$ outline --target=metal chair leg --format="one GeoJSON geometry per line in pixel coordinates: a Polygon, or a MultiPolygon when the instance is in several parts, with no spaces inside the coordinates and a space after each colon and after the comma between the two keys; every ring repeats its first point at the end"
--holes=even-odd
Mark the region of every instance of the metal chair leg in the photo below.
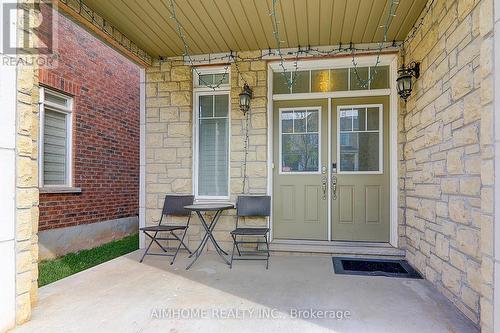
{"type": "Polygon", "coordinates": [[[185,230],[183,235],[180,239],[179,236],[172,232],[171,232],[174,237],[180,242],[180,246],[181,245],[187,250],[190,255],[192,252],[187,246],[184,242],[183,239],[184,241],[185,233],[188,231],[186,230],[185,230]]]}
{"type": "Polygon", "coordinates": [[[266,270],[268,269],[269,261],[270,254],[268,241],[267,234],[265,235],[264,236],[266,244],[267,252],[266,269],[266,270]]]}
{"type": "Polygon", "coordinates": [[[179,238],[172,230],[171,233],[179,242],[179,244],[174,255],[172,260],[170,264],[171,265],[173,264],[179,251],[182,245],[191,255],[191,252],[188,247],[187,247],[183,241],[185,236],[187,232],[187,227],[184,231],[182,238],[179,238]]]}
{"type": "MultiPolygon", "coordinates": [[[[170,265],[174,265],[173,264],[178,253],[180,249],[180,247],[184,244],[182,243],[184,242],[180,241],[178,246],[177,247],[176,251],[170,263],[170,265]]],[[[178,238],[173,231],[169,232],[176,238],[178,239],[178,238]]]]}
{"type": "Polygon", "coordinates": [[[150,248],[154,240],[154,238],[155,236],[156,238],[157,232],[155,233],[154,237],[152,237],[148,234],[145,232],[143,233],[151,238],[151,242],[149,244],[140,260],[140,263],[142,263],[150,248]]]}
{"type": "Polygon", "coordinates": [[[241,252],[239,248],[238,243],[236,239],[236,234],[234,237],[237,251],[239,256],[241,256],[241,252]]]}
{"type": "Polygon", "coordinates": [[[234,256],[234,250],[236,246],[236,237],[235,235],[231,235],[233,239],[233,246],[231,254],[230,269],[232,269],[232,265],[234,256]]]}

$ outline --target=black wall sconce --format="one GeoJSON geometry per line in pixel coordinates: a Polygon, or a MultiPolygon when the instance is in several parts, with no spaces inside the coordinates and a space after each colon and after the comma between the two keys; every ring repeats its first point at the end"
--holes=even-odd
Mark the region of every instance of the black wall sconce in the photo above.
{"type": "Polygon", "coordinates": [[[239,102],[240,110],[245,114],[247,113],[250,108],[250,102],[253,94],[252,90],[247,83],[245,83],[242,91],[239,95],[239,102]]]}
{"type": "Polygon", "coordinates": [[[411,62],[406,68],[403,62],[402,67],[398,70],[397,87],[397,91],[400,97],[406,102],[411,94],[412,90],[412,77],[415,77],[415,79],[418,79],[420,74],[420,63],[416,62],[411,62]]]}

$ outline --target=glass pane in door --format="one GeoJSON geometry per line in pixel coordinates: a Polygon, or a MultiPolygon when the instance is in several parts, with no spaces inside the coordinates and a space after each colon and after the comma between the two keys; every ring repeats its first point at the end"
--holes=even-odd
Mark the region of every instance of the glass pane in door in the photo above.
{"type": "Polygon", "coordinates": [[[281,154],[281,172],[285,173],[290,172],[318,172],[320,163],[319,158],[319,110],[301,110],[281,111],[280,120],[281,124],[280,129],[281,144],[280,148],[281,154]]]}
{"type": "Polygon", "coordinates": [[[350,107],[346,108],[341,108],[339,114],[339,167],[339,172],[381,172],[380,150],[382,146],[382,140],[379,121],[381,118],[381,108],[377,107],[350,107]]]}

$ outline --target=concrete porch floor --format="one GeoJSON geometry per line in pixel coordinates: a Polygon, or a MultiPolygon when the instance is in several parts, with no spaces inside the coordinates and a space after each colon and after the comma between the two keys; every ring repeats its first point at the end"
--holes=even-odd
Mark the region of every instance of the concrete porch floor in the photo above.
{"type": "Polygon", "coordinates": [[[339,275],[333,273],[331,256],[272,256],[268,272],[263,262],[236,262],[231,270],[214,254],[203,255],[189,271],[184,270],[188,261],[183,252],[173,266],[169,266],[169,258],[148,256],[142,264],[137,261],[142,251],[137,251],[54,283],[39,290],[39,301],[33,312],[31,322],[17,328],[14,332],[242,332],[430,332],[477,332],[476,328],[448,301],[426,281],[394,278],[339,275]],[[333,319],[290,318],[291,309],[341,310],[350,312],[350,318],[341,320],[333,319]],[[168,315],[168,309],[183,310],[181,316],[189,317],[188,311],[205,310],[197,319],[175,319],[161,318],[161,311],[168,315]],[[225,319],[237,311],[247,319],[225,319]],[[267,308],[268,318],[259,318],[258,313],[264,313],[267,308]],[[253,318],[249,318],[250,313],[241,310],[253,310],[253,318]]]}

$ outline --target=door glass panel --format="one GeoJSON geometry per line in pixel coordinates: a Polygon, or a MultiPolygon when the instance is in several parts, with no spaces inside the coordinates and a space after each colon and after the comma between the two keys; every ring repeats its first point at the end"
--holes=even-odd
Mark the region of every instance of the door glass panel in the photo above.
{"type": "Polygon", "coordinates": [[[376,67],[371,67],[370,69],[371,81],[370,85],[370,89],[380,89],[389,88],[389,66],[378,66],[376,67]]]}
{"type": "Polygon", "coordinates": [[[356,131],[364,131],[366,128],[366,118],[365,120],[366,109],[364,108],[353,109],[353,130],[356,131]]]}
{"type": "Polygon", "coordinates": [[[306,118],[307,112],[305,111],[298,111],[294,112],[294,132],[297,133],[306,132],[306,118]]]}
{"type": "Polygon", "coordinates": [[[368,108],[367,111],[367,130],[378,130],[379,128],[379,109],[377,108],[368,108]]]}
{"type": "Polygon", "coordinates": [[[350,90],[367,90],[368,88],[367,79],[368,81],[368,67],[357,67],[356,69],[354,68],[350,68],[350,90]]]}
{"type": "Polygon", "coordinates": [[[288,86],[287,77],[290,78],[290,72],[283,73],[283,72],[278,71],[273,74],[273,94],[289,94],[290,90],[288,86]]]}
{"type": "Polygon", "coordinates": [[[340,165],[341,171],[379,171],[379,133],[363,132],[357,132],[353,133],[341,133],[340,142],[340,165]]]}
{"type": "Polygon", "coordinates": [[[314,70],[312,71],[311,72],[311,81],[312,79],[311,88],[312,92],[328,92],[330,84],[329,83],[329,71],[327,70],[314,70]]]}
{"type": "Polygon", "coordinates": [[[293,82],[292,89],[292,93],[309,93],[310,88],[309,85],[310,79],[309,74],[310,76],[310,71],[300,71],[296,72],[292,72],[293,82]]]}
{"type": "Polygon", "coordinates": [[[318,126],[319,121],[318,116],[319,116],[317,111],[308,111],[307,122],[307,131],[310,132],[318,132],[318,126]]]}
{"type": "Polygon", "coordinates": [[[352,113],[353,113],[351,109],[347,110],[341,110],[340,113],[340,130],[343,131],[352,131],[352,113]]]}
{"type": "Polygon", "coordinates": [[[347,91],[348,89],[348,70],[349,69],[346,68],[342,69],[332,69],[330,72],[330,81],[331,91],[347,91]]]}
{"type": "Polygon", "coordinates": [[[288,111],[290,112],[283,112],[282,115],[282,132],[285,133],[293,133],[293,120],[294,114],[293,116],[293,111],[288,111]]]}
{"type": "Polygon", "coordinates": [[[364,172],[381,171],[380,166],[380,148],[382,145],[382,139],[379,127],[379,121],[381,109],[377,107],[367,108],[357,108],[342,108],[339,113],[340,130],[339,139],[339,166],[341,172],[364,172]]]}
{"type": "Polygon", "coordinates": [[[283,173],[290,172],[319,172],[319,110],[296,110],[281,112],[281,170],[283,173]]]}

